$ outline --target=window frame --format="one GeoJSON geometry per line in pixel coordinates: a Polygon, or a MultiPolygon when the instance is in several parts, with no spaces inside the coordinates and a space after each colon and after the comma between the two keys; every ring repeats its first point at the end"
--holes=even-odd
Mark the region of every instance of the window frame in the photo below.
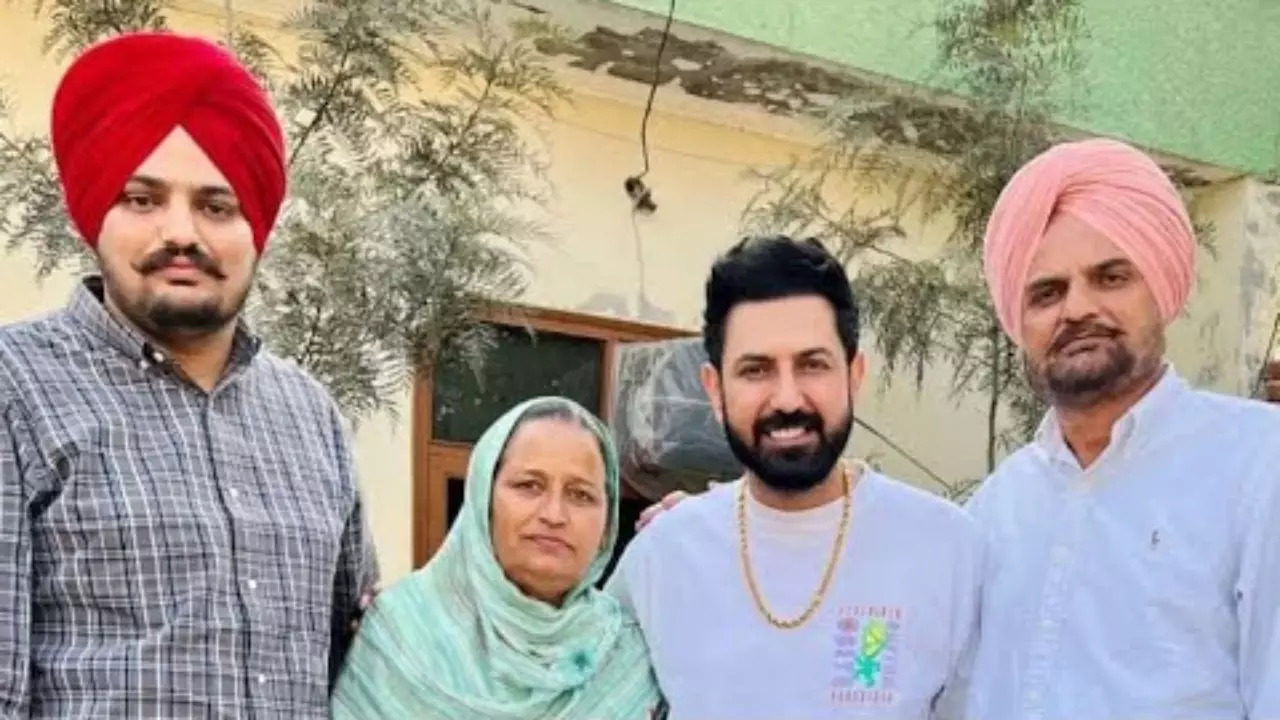
{"type": "MultiPolygon", "coordinates": [[[[434,439],[432,434],[434,390],[433,375],[429,367],[417,374],[413,384],[411,405],[412,551],[414,567],[420,567],[430,559],[443,541],[447,528],[448,498],[448,477],[464,476],[472,444],[434,439]]],[[[483,315],[481,321],[539,332],[548,332],[601,342],[603,346],[600,406],[606,421],[612,413],[611,403],[613,379],[611,369],[619,343],[646,342],[693,337],[696,333],[673,327],[513,303],[502,303],[483,315]]],[[[624,496],[635,497],[634,491],[624,483],[624,496]]]]}

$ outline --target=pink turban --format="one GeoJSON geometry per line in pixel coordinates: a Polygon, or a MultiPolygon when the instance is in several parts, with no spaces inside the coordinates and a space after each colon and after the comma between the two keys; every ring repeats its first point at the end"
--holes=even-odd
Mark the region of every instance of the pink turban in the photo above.
{"type": "Polygon", "coordinates": [[[94,45],[78,57],[64,75],[56,91],[53,104],[51,138],[65,201],[72,219],[85,241],[95,247],[104,218],[137,168],[176,127],[182,126],[227,178],[253,231],[255,247],[261,253],[283,202],[286,180],[283,133],[267,96],[253,76],[229,52],[208,40],[168,33],[142,32],[122,35],[94,45]]]}
{"type": "Polygon", "coordinates": [[[1021,168],[1002,191],[988,223],[984,245],[984,272],[999,321],[1014,343],[1021,346],[1023,299],[1031,263],[1049,224],[1058,213],[1068,213],[1103,234],[1128,256],[1149,286],[1166,325],[1184,308],[1194,279],[1196,242],[1193,227],[1179,193],[1159,166],[1145,154],[1123,143],[1104,138],[1056,145],[1021,168]]]}

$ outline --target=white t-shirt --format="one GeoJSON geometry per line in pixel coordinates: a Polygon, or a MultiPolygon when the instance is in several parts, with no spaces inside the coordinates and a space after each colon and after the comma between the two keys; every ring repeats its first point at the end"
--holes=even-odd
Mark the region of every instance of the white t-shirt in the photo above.
{"type": "MultiPolygon", "coordinates": [[[[932,717],[931,710],[972,639],[976,628],[982,559],[981,535],[963,511],[947,501],[865,469],[855,489],[846,544],[827,595],[817,613],[802,627],[786,631],[770,625],[754,605],[742,570],[736,504],[740,482],[721,485],[666,512],[634,537],[607,588],[638,616],[673,720],[761,720],[874,718],[878,720],[921,720],[932,717]]],[[[840,522],[841,500],[802,512],[780,512],[759,504],[749,497],[747,510],[751,563],[766,605],[777,618],[796,618],[818,589],[840,522]]],[[[949,691],[942,705],[955,703],[949,691]]]]}

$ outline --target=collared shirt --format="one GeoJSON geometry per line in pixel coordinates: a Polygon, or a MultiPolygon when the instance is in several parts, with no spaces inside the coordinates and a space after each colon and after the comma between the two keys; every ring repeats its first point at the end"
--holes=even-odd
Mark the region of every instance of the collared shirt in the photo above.
{"type": "Polygon", "coordinates": [[[243,328],[238,329],[226,373],[211,393],[202,391],[140,333],[115,319],[100,301],[101,285],[94,278],[76,289],[68,307],[47,317],[0,329],[0,718],[326,718],[331,654],[340,650],[362,591],[376,574],[340,415],[321,386],[299,369],[267,353],[243,328]]]}
{"type": "Polygon", "coordinates": [[[1263,403],[1193,390],[1169,367],[1157,385],[1114,426],[1108,448],[1089,468],[1080,468],[1051,412],[1035,441],[1006,460],[974,496],[968,507],[988,533],[990,542],[979,646],[972,678],[968,716],[977,720],[1269,720],[1280,717],[1280,411],[1263,403]]]}

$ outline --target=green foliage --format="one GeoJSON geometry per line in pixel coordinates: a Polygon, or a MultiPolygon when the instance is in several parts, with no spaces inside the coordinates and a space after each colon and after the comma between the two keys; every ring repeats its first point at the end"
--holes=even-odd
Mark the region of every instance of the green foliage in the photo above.
{"type": "MultiPolygon", "coordinates": [[[[479,318],[492,302],[519,297],[528,279],[522,248],[545,237],[532,215],[543,199],[543,154],[530,140],[533,120],[548,116],[567,93],[533,49],[536,40],[557,30],[529,22],[505,27],[484,0],[312,0],[280,28],[301,43],[288,58],[263,37],[242,25],[234,29],[232,47],[272,92],[289,137],[290,195],[260,270],[248,315],[275,351],[300,363],[325,383],[353,420],[393,407],[408,380],[444,352],[461,355],[478,368],[493,340],[479,318]]],[[[0,197],[10,211],[3,227],[11,249],[22,245],[36,250],[41,278],[71,262],[92,262],[67,223],[51,168],[47,140],[0,133],[0,197]]],[[[156,0],[42,0],[35,8],[52,22],[45,46],[66,54],[124,30],[166,26],[167,3],[156,0]]]]}
{"type": "Polygon", "coordinates": [[[93,266],[93,261],[71,224],[64,208],[57,179],[52,171],[53,161],[50,147],[45,137],[25,136],[14,130],[13,103],[7,95],[0,93],[0,201],[5,205],[0,217],[0,233],[6,237],[6,247],[9,252],[26,245],[33,253],[36,261],[35,274],[38,279],[45,278],[71,261],[83,269],[93,266]]]}
{"type": "Polygon", "coordinates": [[[169,28],[164,14],[171,3],[161,0],[148,0],[140,2],[124,0],[34,0],[34,9],[37,16],[47,14],[53,28],[43,39],[42,50],[60,62],[84,48],[109,36],[135,30],[163,30],[169,28]]]}

